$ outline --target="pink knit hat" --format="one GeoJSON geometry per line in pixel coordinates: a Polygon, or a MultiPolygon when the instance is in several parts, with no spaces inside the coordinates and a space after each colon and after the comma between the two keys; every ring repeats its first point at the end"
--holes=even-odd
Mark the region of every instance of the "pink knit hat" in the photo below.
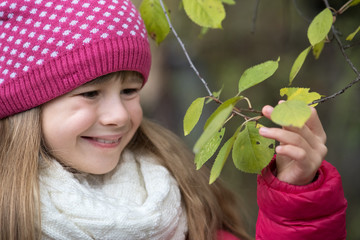
{"type": "Polygon", "coordinates": [[[130,70],[139,72],[143,75],[145,82],[148,77],[151,63],[151,55],[146,31],[140,15],[129,0],[6,0],[0,2],[0,119],[33,108],[72,90],[81,85],[97,77],[113,72],[124,70],[130,70]]]}

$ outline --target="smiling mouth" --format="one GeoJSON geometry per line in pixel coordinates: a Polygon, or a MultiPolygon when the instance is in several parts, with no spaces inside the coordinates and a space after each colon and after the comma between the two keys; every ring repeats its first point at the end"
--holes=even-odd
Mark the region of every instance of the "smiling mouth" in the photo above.
{"type": "Polygon", "coordinates": [[[111,139],[106,139],[94,137],[83,137],[83,138],[96,142],[104,144],[115,144],[120,142],[121,138],[111,139]]]}
{"type": "Polygon", "coordinates": [[[120,140],[121,139],[109,140],[98,138],[93,138],[94,141],[101,143],[109,144],[118,143],[120,140]]]}

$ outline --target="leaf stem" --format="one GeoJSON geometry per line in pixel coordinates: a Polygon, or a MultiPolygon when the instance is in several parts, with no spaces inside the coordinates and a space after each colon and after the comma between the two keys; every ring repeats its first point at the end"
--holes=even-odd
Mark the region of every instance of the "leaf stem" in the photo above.
{"type": "MultiPolygon", "coordinates": [[[[241,109],[234,107],[232,113],[237,115],[247,120],[252,118],[246,115],[241,113],[242,112],[248,112],[260,114],[259,118],[260,117],[262,117],[262,112],[260,111],[255,110],[251,108],[247,109],[241,109]]],[[[209,98],[216,102],[216,103],[220,104],[224,103],[221,100],[215,97],[211,96],[207,96],[206,98],[209,98]]],[[[251,105],[248,106],[251,107],[251,105]]]]}
{"type": "Polygon", "coordinates": [[[344,12],[348,9],[350,4],[353,0],[350,0],[344,4],[337,12],[338,14],[342,14],[344,12]]]}
{"type": "Polygon", "coordinates": [[[162,0],[159,0],[164,13],[170,28],[180,45],[185,55],[190,66],[196,74],[203,84],[207,91],[210,97],[211,96],[213,95],[209,88],[207,83],[200,75],[198,71],[194,65],[185,47],[185,46],[173,27],[169,17],[162,0]]]}

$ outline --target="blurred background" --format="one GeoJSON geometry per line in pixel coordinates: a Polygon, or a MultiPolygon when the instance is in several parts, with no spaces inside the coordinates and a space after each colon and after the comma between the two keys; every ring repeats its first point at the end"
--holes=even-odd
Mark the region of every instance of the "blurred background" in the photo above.
{"type": "MultiPolygon", "coordinates": [[[[244,95],[250,99],[254,109],[260,110],[264,104],[276,105],[280,98],[279,89],[287,86],[291,67],[298,54],[310,45],[306,34],[309,23],[314,16],[326,7],[322,0],[310,1],[269,0],[259,1],[258,8],[255,0],[237,0],[235,5],[225,5],[227,14],[222,30],[209,30],[205,35],[201,35],[201,28],[192,23],[187,17],[179,1],[165,1],[171,12],[172,23],[186,47],[192,60],[202,76],[207,82],[211,91],[218,91],[223,85],[222,101],[236,95],[238,80],[245,69],[268,60],[275,60],[280,57],[279,69],[270,79],[244,92],[244,95]]],[[[143,92],[143,103],[145,115],[169,128],[180,136],[191,148],[200,135],[205,118],[217,107],[214,103],[206,105],[204,115],[194,131],[187,137],[183,136],[182,121],[187,108],[195,98],[208,95],[205,88],[190,67],[180,46],[171,32],[162,44],[158,46],[152,41],[153,64],[150,79],[143,92]]],[[[339,97],[316,106],[328,137],[327,145],[329,150],[326,160],[336,166],[342,177],[345,194],[348,201],[347,218],[348,240],[360,239],[360,119],[360,84],[356,84],[339,97]]],[[[319,59],[315,60],[313,56],[309,55],[292,86],[297,87],[307,87],[323,95],[329,95],[341,89],[357,77],[346,62],[336,42],[332,42],[326,45],[319,59]]],[[[247,220],[248,230],[254,235],[258,208],[256,202],[256,175],[237,171],[229,158],[220,176],[228,186],[236,192],[242,201],[241,213],[247,220]]],[[[355,30],[360,24],[360,4],[347,11],[337,18],[336,25],[344,45],[350,44],[345,41],[346,36],[355,30]]],[[[352,42],[358,44],[345,51],[360,71],[360,33],[352,42]]],[[[329,0],[331,6],[338,10],[346,1],[329,0]]],[[[133,0],[136,6],[140,5],[141,0],[133,0]]],[[[270,122],[262,122],[269,126],[270,122]]],[[[234,124],[234,130],[238,125],[234,124]]]]}

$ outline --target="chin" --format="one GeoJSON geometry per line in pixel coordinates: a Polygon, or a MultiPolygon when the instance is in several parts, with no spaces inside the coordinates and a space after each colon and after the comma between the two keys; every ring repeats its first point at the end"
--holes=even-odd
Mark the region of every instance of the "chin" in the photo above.
{"type": "Polygon", "coordinates": [[[99,168],[88,171],[86,172],[88,173],[96,175],[101,175],[106,174],[114,170],[117,165],[114,165],[116,166],[105,168],[99,168]]]}

